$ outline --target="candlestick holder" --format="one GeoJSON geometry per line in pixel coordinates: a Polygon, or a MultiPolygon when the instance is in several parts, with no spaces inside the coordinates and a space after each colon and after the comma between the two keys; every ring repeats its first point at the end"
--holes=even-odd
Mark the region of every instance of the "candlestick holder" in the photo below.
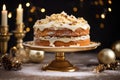
{"type": "Polygon", "coordinates": [[[17,30],[13,31],[15,36],[17,40],[17,46],[16,44],[17,49],[19,49],[24,48],[22,44],[23,42],[23,38],[25,37],[26,33],[26,31],[24,31],[24,27],[25,27],[23,23],[21,24],[17,24],[16,29],[17,30]]]}
{"type": "Polygon", "coordinates": [[[9,31],[8,26],[0,26],[0,59],[2,55],[6,54],[8,47],[8,42],[10,38],[10,37],[12,34],[7,31],[9,31]]]}
{"type": "Polygon", "coordinates": [[[16,30],[14,31],[12,32],[14,32],[14,36],[15,36],[17,40],[17,44],[16,45],[17,51],[16,56],[20,59],[21,59],[22,62],[28,62],[29,58],[28,60],[28,54],[25,49],[23,45],[23,38],[25,37],[26,33],[26,31],[24,31],[24,24],[17,24],[16,30]]]}

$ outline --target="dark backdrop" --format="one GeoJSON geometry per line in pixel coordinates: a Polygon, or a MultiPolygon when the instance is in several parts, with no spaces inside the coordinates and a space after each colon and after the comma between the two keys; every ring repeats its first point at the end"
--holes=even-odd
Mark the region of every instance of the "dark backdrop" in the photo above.
{"type": "MultiPolygon", "coordinates": [[[[70,15],[72,14],[73,15],[77,17],[82,17],[87,20],[91,27],[91,31],[90,33],[91,39],[92,41],[96,41],[101,42],[101,47],[100,45],[99,49],[106,48],[110,48],[112,44],[116,41],[120,40],[119,18],[118,17],[119,15],[118,4],[119,6],[118,2],[114,2],[120,0],[111,0],[112,2],[112,4],[108,4],[107,0],[1,0],[0,3],[0,10],[2,9],[2,5],[5,4],[6,4],[7,10],[13,14],[12,18],[10,18],[8,22],[9,22],[9,32],[13,32],[11,31],[15,30],[16,24],[15,26],[16,9],[20,2],[23,6],[24,10],[24,23],[26,27],[25,28],[29,27],[30,28],[30,32],[26,33],[26,35],[24,39],[22,40],[26,41],[30,41],[33,40],[33,26],[36,20],[38,19],[45,18],[46,15],[50,15],[54,13],[59,13],[63,11],[64,11],[70,15]],[[101,12],[102,14],[104,12],[106,15],[105,19],[101,19],[100,16],[101,12]],[[28,2],[32,5],[30,7],[26,7],[25,5],[27,1],[28,2]],[[46,11],[44,13],[40,12],[40,10],[41,8],[45,8],[46,11]],[[109,12],[105,10],[109,7],[112,9],[112,12],[109,12]],[[30,11],[34,6],[36,8],[32,14],[30,11]],[[77,12],[73,11],[73,7],[75,7],[77,8],[77,12]],[[102,28],[101,29],[100,24],[104,24],[104,27],[102,28]],[[99,14],[99,18],[94,17],[96,16],[94,15],[99,14]],[[99,1],[103,1],[104,4],[100,4],[99,1]],[[32,21],[29,21],[29,18],[32,18],[32,21]],[[97,2],[99,3],[95,5],[95,2],[97,2]]],[[[9,39],[8,48],[8,52],[10,48],[16,45],[16,38],[12,34],[10,41],[9,39]]]]}

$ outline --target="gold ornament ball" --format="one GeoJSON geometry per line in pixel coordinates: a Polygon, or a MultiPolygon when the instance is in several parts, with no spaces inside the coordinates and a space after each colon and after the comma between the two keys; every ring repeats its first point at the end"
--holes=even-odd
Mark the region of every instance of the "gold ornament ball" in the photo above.
{"type": "Polygon", "coordinates": [[[115,53],[116,54],[116,58],[119,58],[120,60],[120,41],[116,41],[114,44],[113,42],[112,49],[115,53]]]}
{"type": "Polygon", "coordinates": [[[30,50],[29,54],[29,58],[31,62],[37,63],[41,63],[39,62],[43,61],[44,57],[44,51],[31,50],[30,50]]]}
{"type": "Polygon", "coordinates": [[[113,50],[108,48],[104,48],[106,49],[102,49],[98,54],[97,57],[99,62],[103,64],[107,64],[114,63],[116,59],[116,56],[113,50]]]}

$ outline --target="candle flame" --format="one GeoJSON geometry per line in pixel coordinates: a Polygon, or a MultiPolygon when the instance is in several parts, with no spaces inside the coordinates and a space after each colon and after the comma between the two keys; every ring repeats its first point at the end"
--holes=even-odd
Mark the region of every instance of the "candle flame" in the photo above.
{"type": "Polygon", "coordinates": [[[18,8],[21,9],[22,8],[22,4],[19,4],[18,8]]]}
{"type": "Polygon", "coordinates": [[[6,10],[6,7],[4,3],[3,6],[3,10],[6,10]]]}

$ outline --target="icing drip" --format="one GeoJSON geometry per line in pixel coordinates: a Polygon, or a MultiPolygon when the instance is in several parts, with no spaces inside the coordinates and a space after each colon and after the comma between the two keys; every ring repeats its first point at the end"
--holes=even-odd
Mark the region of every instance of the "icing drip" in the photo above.
{"type": "Polygon", "coordinates": [[[45,28],[51,28],[51,27],[56,30],[63,28],[66,28],[71,30],[74,31],[79,28],[85,29],[85,30],[89,28],[90,28],[90,26],[86,20],[82,17],[80,18],[76,18],[75,16],[71,15],[70,16],[64,12],[59,13],[61,14],[53,14],[50,16],[46,16],[46,18],[45,19],[37,20],[34,25],[33,27],[35,28],[39,28],[42,32],[45,28]]]}

